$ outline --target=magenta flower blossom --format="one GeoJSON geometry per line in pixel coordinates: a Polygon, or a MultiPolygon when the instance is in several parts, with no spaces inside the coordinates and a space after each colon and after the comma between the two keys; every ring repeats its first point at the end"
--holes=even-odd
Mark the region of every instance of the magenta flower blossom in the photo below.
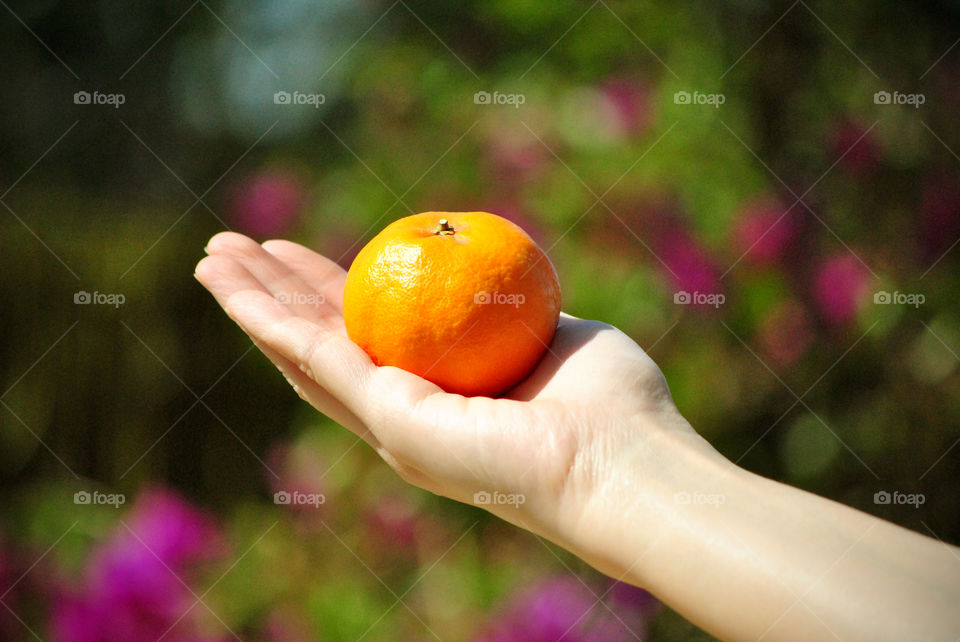
{"type": "Polygon", "coordinates": [[[488,160],[491,171],[494,175],[510,184],[521,183],[529,180],[538,175],[545,165],[549,152],[536,140],[530,141],[528,137],[513,136],[508,129],[501,132],[495,131],[488,148],[488,160]]]}
{"type": "Polygon", "coordinates": [[[611,107],[611,111],[615,118],[615,125],[618,132],[622,135],[633,135],[643,130],[650,125],[652,121],[649,91],[646,85],[636,81],[614,78],[605,82],[601,88],[602,95],[611,107]]]}
{"type": "Polygon", "coordinates": [[[396,495],[388,494],[379,498],[370,510],[366,512],[364,521],[368,531],[385,545],[395,552],[411,551],[415,550],[417,536],[419,528],[419,516],[415,507],[406,499],[396,495]]]}
{"type": "Polygon", "coordinates": [[[17,635],[27,632],[7,609],[13,610],[15,613],[18,609],[18,592],[14,585],[22,572],[16,569],[11,552],[0,542],[0,591],[7,608],[0,607],[0,639],[16,639],[17,635]]]}
{"type": "Polygon", "coordinates": [[[65,584],[63,576],[52,555],[44,556],[45,544],[35,543],[31,546],[7,544],[0,532],[0,595],[4,604],[0,607],[0,640],[23,640],[32,639],[26,626],[36,627],[36,623],[32,621],[48,611],[51,597],[62,593],[65,584]]]}
{"type": "Polygon", "coordinates": [[[746,208],[735,228],[735,245],[738,253],[746,253],[745,260],[758,264],[774,263],[782,259],[797,239],[799,229],[797,211],[802,205],[798,204],[788,211],[782,203],[771,199],[764,199],[755,202],[746,208]]]}
{"type": "Polygon", "coordinates": [[[327,463],[314,447],[304,443],[290,445],[283,443],[274,447],[268,455],[267,462],[270,469],[275,472],[279,479],[268,471],[263,472],[270,486],[274,502],[284,508],[296,512],[299,525],[322,528],[322,519],[326,512],[326,492],[323,480],[328,468],[327,463]]]}
{"type": "MultiPolygon", "coordinates": [[[[656,195],[634,195],[631,203],[621,204],[613,202],[611,206],[616,215],[604,211],[596,217],[589,231],[594,243],[609,246],[614,252],[631,255],[659,268],[675,295],[685,292],[691,295],[706,295],[723,294],[719,268],[707,249],[694,235],[678,213],[677,207],[666,198],[656,195]]],[[[700,311],[710,311],[716,308],[696,303],[690,306],[700,311]]]]}
{"type": "Polygon", "coordinates": [[[722,292],[722,285],[719,279],[719,270],[702,245],[686,230],[677,224],[670,226],[660,234],[656,249],[658,256],[666,264],[664,268],[677,291],[695,292],[712,294],[722,292]]]}
{"type": "Polygon", "coordinates": [[[920,233],[924,254],[927,261],[935,260],[960,237],[960,195],[955,182],[944,178],[940,178],[927,184],[923,190],[920,211],[920,233]]]}
{"type": "Polygon", "coordinates": [[[866,127],[853,121],[845,120],[836,127],[830,136],[830,147],[834,160],[843,156],[839,164],[844,170],[853,175],[860,176],[874,169],[880,160],[880,148],[872,130],[868,131],[866,127]]]}
{"type": "Polygon", "coordinates": [[[615,581],[610,588],[608,595],[609,599],[613,602],[647,614],[650,614],[660,609],[660,603],[652,594],[645,590],[623,582],[615,581]]]}
{"type": "Polygon", "coordinates": [[[832,256],[825,261],[815,271],[813,283],[813,297],[823,319],[831,325],[843,325],[853,320],[857,314],[867,292],[870,275],[868,271],[855,256],[846,252],[832,256]]]}
{"type": "Polygon", "coordinates": [[[514,606],[510,609],[475,640],[477,642],[592,642],[643,639],[646,633],[647,618],[652,609],[647,600],[647,592],[635,593],[615,585],[601,603],[597,599],[603,592],[595,592],[572,576],[557,576],[546,580],[512,600],[514,606]]]}
{"type": "Polygon", "coordinates": [[[56,639],[74,642],[104,642],[114,640],[155,640],[161,638],[175,642],[210,640],[196,632],[197,616],[205,609],[200,605],[187,614],[195,599],[187,584],[192,565],[212,558],[220,548],[219,535],[212,520],[169,491],[153,490],[143,494],[126,521],[116,528],[110,539],[89,557],[81,585],[76,591],[63,594],[54,608],[52,626],[56,639]]]}
{"type": "Polygon", "coordinates": [[[304,195],[302,187],[296,180],[285,174],[271,171],[249,176],[235,188],[229,207],[231,224],[240,232],[260,238],[279,236],[290,229],[295,224],[304,204],[304,195]]]}

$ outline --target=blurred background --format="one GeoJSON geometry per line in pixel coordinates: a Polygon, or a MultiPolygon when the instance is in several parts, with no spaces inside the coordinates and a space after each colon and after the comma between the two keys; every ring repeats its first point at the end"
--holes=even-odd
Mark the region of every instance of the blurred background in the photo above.
{"type": "Polygon", "coordinates": [[[208,237],[223,229],[300,241],[348,267],[357,250],[390,220],[424,210],[487,210],[518,221],[548,252],[560,274],[566,312],[615,324],[635,339],[664,370],[680,410],[724,455],[748,468],[955,544],[960,540],[960,387],[960,248],[960,46],[960,4],[946,1],[866,3],[724,1],[713,3],[594,2],[254,1],[4,1],[0,10],[0,206],[2,308],[0,314],[0,640],[634,640],[711,639],[643,591],[610,581],[565,552],[480,511],[407,487],[358,439],[306,406],[191,276],[208,237]]]}

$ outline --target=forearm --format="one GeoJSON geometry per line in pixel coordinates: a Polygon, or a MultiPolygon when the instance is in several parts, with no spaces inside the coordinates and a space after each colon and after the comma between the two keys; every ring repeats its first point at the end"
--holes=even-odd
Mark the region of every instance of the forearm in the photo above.
{"type": "Polygon", "coordinates": [[[693,622],[724,639],[810,640],[839,638],[845,640],[956,639],[960,632],[960,553],[956,549],[835,502],[756,476],[731,464],[693,433],[650,431],[654,444],[622,457],[625,465],[614,467],[596,489],[577,537],[583,555],[603,572],[647,588],[693,622]]]}

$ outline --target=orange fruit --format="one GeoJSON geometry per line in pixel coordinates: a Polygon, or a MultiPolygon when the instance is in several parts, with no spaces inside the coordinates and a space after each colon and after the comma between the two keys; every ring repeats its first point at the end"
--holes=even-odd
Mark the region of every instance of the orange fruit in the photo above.
{"type": "Polygon", "coordinates": [[[547,256],[520,227],[501,217],[485,212],[425,212],[400,219],[387,226],[361,250],[348,271],[344,290],[343,311],[347,333],[378,365],[398,367],[430,380],[449,392],[472,396],[494,396],[507,391],[530,373],[552,340],[560,313],[561,297],[557,274],[547,256]]]}

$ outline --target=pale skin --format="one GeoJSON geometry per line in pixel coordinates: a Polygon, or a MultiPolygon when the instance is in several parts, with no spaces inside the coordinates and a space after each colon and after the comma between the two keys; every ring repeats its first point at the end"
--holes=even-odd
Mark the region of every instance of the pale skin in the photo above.
{"type": "Polygon", "coordinates": [[[533,373],[502,399],[449,395],[425,379],[396,368],[376,366],[346,335],[341,310],[345,271],[326,258],[290,241],[258,242],[227,231],[211,238],[195,275],[309,404],[364,439],[403,480],[440,495],[471,504],[477,491],[524,494],[523,505],[484,506],[499,517],[559,544],[607,575],[647,589],[700,627],[725,640],[959,640],[960,632],[960,549],[826,499],[758,476],[732,464],[700,437],[678,411],[659,368],[632,340],[612,326],[562,315],[553,343],[533,373]],[[325,303],[299,295],[322,294],[325,303]]]}

